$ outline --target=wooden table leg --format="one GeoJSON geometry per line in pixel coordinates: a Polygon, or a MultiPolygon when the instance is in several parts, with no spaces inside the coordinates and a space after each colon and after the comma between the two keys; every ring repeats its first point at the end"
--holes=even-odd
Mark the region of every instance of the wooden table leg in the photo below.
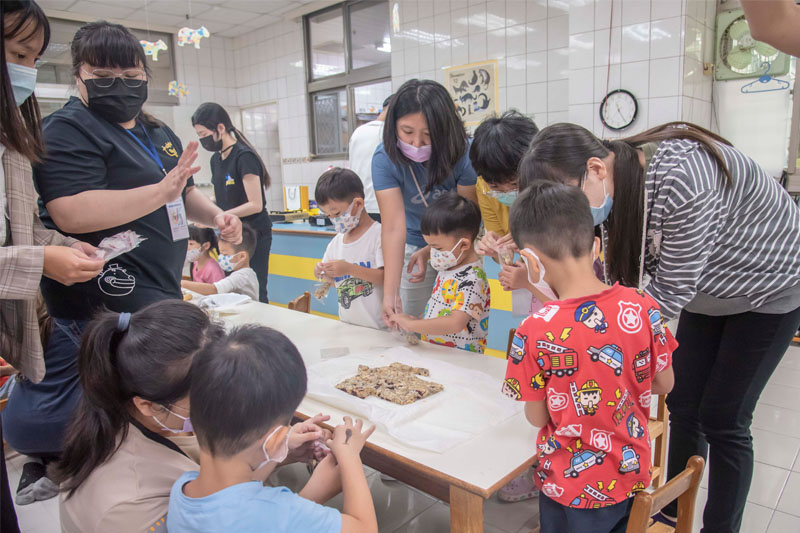
{"type": "Polygon", "coordinates": [[[483,507],[484,499],[480,496],[455,486],[450,485],[450,527],[451,533],[483,533],[483,507]]]}

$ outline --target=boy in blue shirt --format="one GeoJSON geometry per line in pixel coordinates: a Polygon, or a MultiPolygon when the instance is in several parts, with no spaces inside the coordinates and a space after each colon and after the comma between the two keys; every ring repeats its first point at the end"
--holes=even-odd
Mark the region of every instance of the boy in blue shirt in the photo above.
{"type": "Polygon", "coordinates": [[[192,360],[190,413],[200,449],[200,472],[188,471],[177,480],[171,491],[167,527],[170,532],[297,532],[334,533],[377,532],[376,516],[360,458],[360,451],[375,427],[362,432],[362,423],[345,416],[345,424],[337,427],[327,445],[333,453],[320,462],[305,487],[297,495],[284,487],[263,487],[263,481],[288,454],[288,442],[292,415],[306,393],[306,371],[298,350],[284,335],[270,328],[251,325],[237,328],[223,338],[210,343],[192,360]],[[343,512],[321,505],[341,490],[344,496],[343,512]],[[229,383],[233,386],[220,388],[219,383],[229,383]]]}

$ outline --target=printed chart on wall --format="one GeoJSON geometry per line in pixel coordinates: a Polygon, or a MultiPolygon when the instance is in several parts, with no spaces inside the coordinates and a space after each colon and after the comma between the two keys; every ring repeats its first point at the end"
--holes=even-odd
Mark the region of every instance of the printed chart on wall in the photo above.
{"type": "Polygon", "coordinates": [[[447,88],[464,123],[468,126],[477,125],[486,117],[497,112],[497,60],[490,60],[453,67],[447,70],[447,88]]]}

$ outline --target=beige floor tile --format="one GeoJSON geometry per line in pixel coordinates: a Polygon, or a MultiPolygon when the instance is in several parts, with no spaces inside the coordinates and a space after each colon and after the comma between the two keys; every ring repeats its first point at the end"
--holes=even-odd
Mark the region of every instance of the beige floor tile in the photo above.
{"type": "Polygon", "coordinates": [[[754,447],[755,461],[786,469],[790,469],[794,463],[800,451],[800,438],[789,437],[765,430],[755,428],[751,430],[754,442],[754,447]]]}
{"type": "Polygon", "coordinates": [[[796,472],[792,472],[783,490],[776,508],[779,511],[796,516],[800,516],[800,473],[796,472]]]}
{"type": "MultiPolygon", "coordinates": [[[[773,510],[769,508],[751,503],[747,503],[745,507],[740,533],[765,533],[773,510]]],[[[706,489],[701,488],[698,492],[693,523],[693,531],[700,531],[702,527],[702,518],[705,505],[708,495],[706,489]]]]}
{"type": "Polygon", "coordinates": [[[538,498],[531,499],[519,502],[511,503],[500,501],[495,495],[484,503],[484,521],[502,529],[515,532],[532,519],[538,523],[538,498]]]}
{"type": "Polygon", "coordinates": [[[777,511],[776,510],[770,522],[767,533],[791,533],[800,532],[800,517],[777,511]]]}
{"type": "MultiPolygon", "coordinates": [[[[800,403],[798,400],[798,392],[797,388],[776,384],[771,380],[765,388],[759,399],[759,404],[764,405],[770,405],[787,409],[794,411],[800,411],[800,403]]],[[[780,373],[781,369],[777,369],[776,374],[780,373]]]]}
{"type": "MultiPolygon", "coordinates": [[[[450,533],[450,515],[449,506],[440,501],[421,514],[394,530],[394,533],[450,533]]],[[[484,524],[484,533],[513,533],[509,530],[502,529],[490,524],[484,524]]]]}
{"type": "Polygon", "coordinates": [[[800,411],[794,411],[784,408],[763,404],[758,404],[754,412],[752,427],[771,431],[780,434],[800,438],[800,411]]]}

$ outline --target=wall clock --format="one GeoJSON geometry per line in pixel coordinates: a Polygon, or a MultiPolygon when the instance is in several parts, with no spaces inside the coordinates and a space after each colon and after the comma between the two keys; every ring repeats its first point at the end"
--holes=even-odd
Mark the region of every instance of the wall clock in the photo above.
{"type": "Polygon", "coordinates": [[[622,130],[630,126],[636,119],[638,112],[638,103],[634,95],[629,91],[622,89],[617,89],[609,93],[601,102],[599,111],[601,120],[606,127],[612,130],[617,131],[622,130]]]}

